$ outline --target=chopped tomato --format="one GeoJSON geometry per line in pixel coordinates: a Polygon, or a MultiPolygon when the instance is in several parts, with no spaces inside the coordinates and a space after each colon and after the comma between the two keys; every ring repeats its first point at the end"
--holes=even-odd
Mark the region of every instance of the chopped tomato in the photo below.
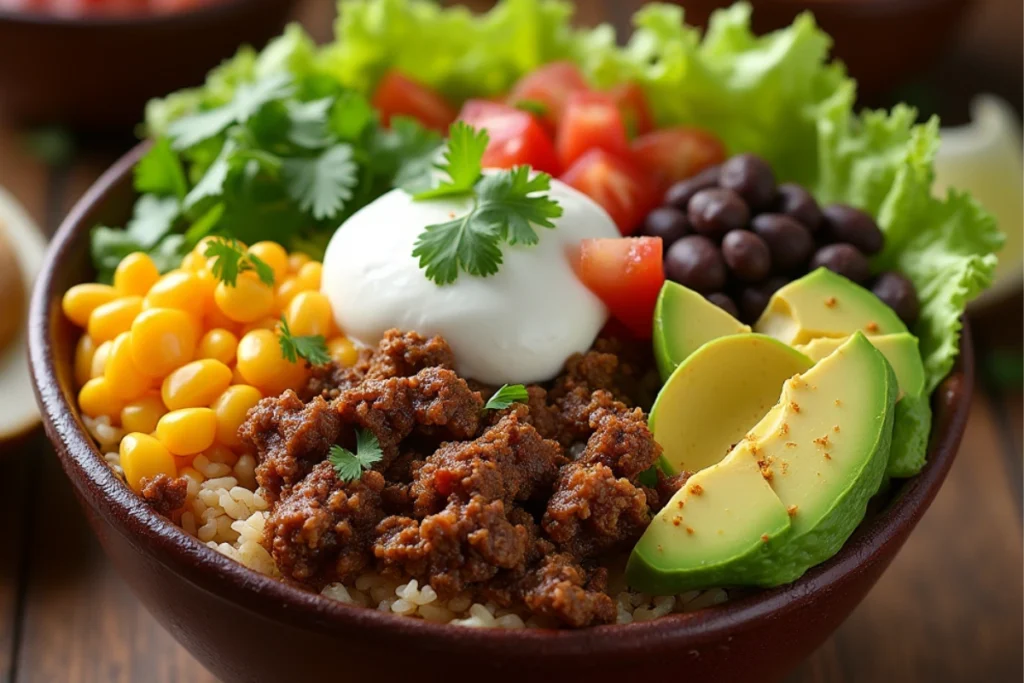
{"type": "Polygon", "coordinates": [[[456,111],[445,99],[428,87],[408,78],[397,71],[391,69],[385,75],[377,87],[372,99],[372,106],[380,112],[382,123],[387,126],[393,116],[408,116],[419,120],[424,126],[446,134],[449,126],[456,118],[456,111]]]}
{"type": "Polygon", "coordinates": [[[605,93],[589,92],[576,92],[570,96],[557,131],[555,141],[557,153],[563,166],[568,167],[590,149],[599,148],[621,157],[628,157],[630,153],[628,140],[622,115],[611,96],[605,93]]]}
{"type": "Polygon", "coordinates": [[[557,160],[552,142],[534,116],[526,112],[507,105],[483,100],[469,100],[464,105],[458,118],[478,129],[487,129],[489,137],[489,143],[482,160],[485,167],[511,168],[517,165],[529,165],[535,169],[556,175],[560,172],[561,167],[557,160]]]}
{"type": "Polygon", "coordinates": [[[642,135],[633,141],[631,147],[635,160],[665,187],[677,181],[692,177],[704,169],[724,161],[726,153],[723,143],[715,136],[704,130],[683,126],[678,126],[659,130],[642,135]]]}
{"type": "Polygon", "coordinates": [[[523,101],[541,104],[546,111],[541,119],[549,133],[553,133],[559,122],[570,94],[574,92],[587,90],[587,85],[578,68],[570,62],[563,61],[547,64],[523,76],[513,87],[507,98],[507,103],[514,106],[523,101]]]}
{"type": "Polygon", "coordinates": [[[586,239],[581,242],[576,264],[577,273],[581,281],[604,302],[614,317],[622,323],[637,337],[646,339],[652,337],[653,315],[657,298],[665,279],[663,268],[663,247],[661,238],[651,237],[630,237],[626,238],[600,238],[586,239]]]}
{"type": "Polygon", "coordinates": [[[592,149],[579,159],[561,176],[561,180],[586,194],[605,209],[624,235],[633,234],[647,214],[657,204],[658,196],[653,183],[632,162],[615,156],[601,149],[592,149]]]}
{"type": "Polygon", "coordinates": [[[609,94],[613,99],[621,112],[627,132],[632,137],[643,135],[654,129],[654,120],[645,94],[639,85],[633,82],[618,85],[609,90],[609,94]]]}

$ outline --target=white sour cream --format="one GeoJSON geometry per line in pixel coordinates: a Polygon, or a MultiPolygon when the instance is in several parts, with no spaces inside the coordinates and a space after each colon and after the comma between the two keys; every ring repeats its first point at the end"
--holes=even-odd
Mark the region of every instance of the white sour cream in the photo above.
{"type": "Polygon", "coordinates": [[[571,354],[588,350],[608,316],[604,305],[576,278],[569,256],[583,238],[620,236],[608,214],[588,197],[558,180],[552,180],[549,194],[564,210],[554,229],[535,228],[541,240],[535,246],[502,246],[503,261],[497,274],[482,279],[461,271],[456,282],[441,287],[427,279],[412,252],[416,239],[426,225],[446,222],[468,210],[469,201],[415,201],[401,189],[392,190],[356,213],[333,235],[323,262],[322,291],[330,300],[337,324],[351,337],[366,344],[375,344],[390,327],[444,337],[453,349],[459,374],[493,385],[538,382],[555,377],[571,354]]]}

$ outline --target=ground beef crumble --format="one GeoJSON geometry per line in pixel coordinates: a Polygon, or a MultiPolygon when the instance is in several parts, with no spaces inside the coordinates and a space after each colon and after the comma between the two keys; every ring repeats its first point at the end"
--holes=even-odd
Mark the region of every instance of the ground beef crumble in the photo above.
{"type": "Polygon", "coordinates": [[[141,497],[159,513],[167,517],[171,517],[184,506],[187,497],[188,481],[183,477],[171,477],[162,473],[152,478],[144,478],[141,483],[141,497]]]}
{"type": "Polygon", "coordinates": [[[500,411],[484,411],[484,398],[495,390],[457,376],[452,351],[442,338],[389,330],[375,351],[362,354],[355,367],[317,367],[304,391],[262,400],[251,412],[239,435],[257,456],[257,478],[271,504],[263,541],[286,580],[317,590],[331,581],[350,581],[370,567],[387,576],[418,579],[445,597],[466,592],[505,606],[518,605],[549,620],[572,627],[614,622],[617,608],[607,592],[607,570],[598,565],[604,554],[628,549],[646,527],[659,502],[681,485],[680,478],[639,481],[660,456],[641,409],[650,405],[653,365],[642,353],[602,339],[591,351],[568,359],[564,373],[546,386],[528,386],[528,401],[500,411]],[[356,428],[374,433],[385,456],[357,481],[341,482],[327,456],[334,443],[352,449],[356,428]]]}

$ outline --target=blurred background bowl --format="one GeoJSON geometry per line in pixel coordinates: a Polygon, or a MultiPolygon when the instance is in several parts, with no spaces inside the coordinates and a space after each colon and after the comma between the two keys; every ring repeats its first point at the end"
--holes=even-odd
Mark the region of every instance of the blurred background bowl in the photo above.
{"type": "Polygon", "coordinates": [[[46,15],[36,12],[0,10],[0,116],[20,123],[43,124],[57,123],[85,129],[111,129],[133,125],[143,119],[143,109],[147,99],[201,83],[209,69],[233,54],[244,42],[259,47],[280,32],[296,0],[222,0],[194,9],[165,14],[141,14],[111,17],[46,15]]]}

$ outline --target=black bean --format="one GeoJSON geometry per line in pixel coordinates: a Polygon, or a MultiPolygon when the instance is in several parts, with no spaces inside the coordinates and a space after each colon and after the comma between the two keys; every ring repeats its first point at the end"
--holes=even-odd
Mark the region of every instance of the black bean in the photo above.
{"type": "Polygon", "coordinates": [[[748,207],[738,194],[730,190],[718,188],[709,188],[697,192],[692,198],[688,206],[687,218],[695,231],[712,239],[721,239],[728,231],[746,228],[750,217],[748,207]]]}
{"type": "Polygon", "coordinates": [[[770,277],[758,286],[759,290],[766,295],[770,297],[777,291],[790,282],[790,278],[783,276],[777,275],[770,277]]]}
{"type": "Polygon", "coordinates": [[[738,294],[738,301],[740,312],[740,320],[745,323],[752,324],[756,322],[767,306],[770,296],[763,292],[760,287],[746,287],[738,294]]]}
{"type": "Polygon", "coordinates": [[[676,242],[668,249],[665,259],[665,270],[668,278],[690,288],[703,293],[708,293],[721,290],[726,282],[726,268],[720,252],[716,244],[706,237],[699,235],[687,235],[676,242]]]}
{"type": "Polygon", "coordinates": [[[664,206],[655,209],[646,217],[643,228],[643,234],[653,237],[660,237],[663,242],[663,249],[667,249],[676,241],[690,232],[689,224],[685,214],[681,211],[671,206],[664,206]]]}
{"type": "Polygon", "coordinates": [[[826,245],[819,249],[812,258],[810,265],[810,271],[820,267],[824,267],[845,277],[858,284],[863,284],[870,278],[870,271],[867,258],[854,246],[844,243],[826,245]]]}
{"type": "Polygon", "coordinates": [[[752,225],[753,231],[764,240],[770,251],[773,268],[778,272],[789,272],[806,264],[815,248],[813,237],[807,228],[788,215],[770,213],[757,216],[753,219],[752,225]]]}
{"type": "Polygon", "coordinates": [[[734,301],[726,294],[722,292],[716,292],[707,295],[707,300],[724,310],[735,318],[739,318],[739,311],[734,301]]]}
{"type": "Polygon", "coordinates": [[[751,210],[755,212],[768,209],[776,198],[776,181],[770,165],[758,156],[751,154],[741,154],[728,159],[722,166],[719,181],[721,187],[736,191],[747,203],[751,210]]]}
{"type": "Polygon", "coordinates": [[[744,230],[734,230],[725,235],[722,244],[722,256],[727,266],[737,279],[749,283],[762,281],[770,272],[772,263],[770,250],[764,240],[755,233],[744,230]]]}
{"type": "Polygon", "coordinates": [[[878,253],[884,245],[884,237],[876,222],[868,213],[844,204],[834,204],[826,206],[823,210],[824,219],[823,228],[823,235],[828,241],[849,243],[861,250],[864,254],[871,255],[878,253]]]}
{"type": "Polygon", "coordinates": [[[783,183],[777,188],[778,194],[776,205],[776,210],[791,217],[796,220],[813,233],[819,229],[823,220],[823,214],[817,202],[811,194],[803,187],[794,183],[783,183]]]}
{"type": "Polygon", "coordinates": [[[720,166],[712,166],[700,172],[694,176],[674,183],[664,195],[663,203],[685,211],[692,197],[701,190],[717,186],[720,172],[720,166]]]}
{"type": "Polygon", "coordinates": [[[917,319],[920,311],[918,297],[913,283],[906,277],[899,273],[890,271],[881,274],[876,280],[872,289],[876,296],[892,309],[905,324],[912,325],[917,319]]]}

